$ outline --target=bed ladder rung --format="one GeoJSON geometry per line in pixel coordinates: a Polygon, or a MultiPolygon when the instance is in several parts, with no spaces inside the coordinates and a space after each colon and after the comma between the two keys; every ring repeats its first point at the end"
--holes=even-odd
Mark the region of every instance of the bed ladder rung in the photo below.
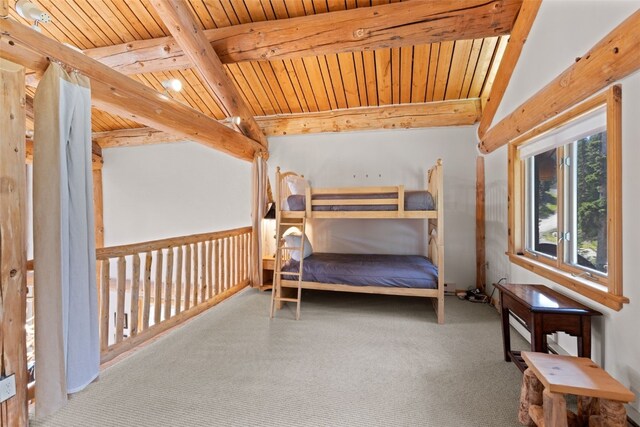
{"type": "Polygon", "coordinates": [[[279,275],[289,275],[300,276],[300,273],[298,272],[293,272],[281,271],[277,271],[279,272],[274,272],[274,274],[279,275]]]}
{"type": "Polygon", "coordinates": [[[298,299],[294,298],[289,298],[279,297],[274,298],[278,301],[287,302],[298,302],[298,299]]]}
{"type": "Polygon", "coordinates": [[[302,247],[293,247],[283,246],[279,246],[278,249],[290,251],[302,251],[305,249],[302,247]]]}

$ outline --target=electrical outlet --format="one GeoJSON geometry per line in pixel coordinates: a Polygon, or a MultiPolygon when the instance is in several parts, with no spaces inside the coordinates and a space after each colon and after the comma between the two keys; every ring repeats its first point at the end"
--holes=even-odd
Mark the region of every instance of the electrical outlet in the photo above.
{"type": "Polygon", "coordinates": [[[16,395],[16,389],[15,376],[13,374],[0,380],[0,403],[2,403],[16,395]]]}

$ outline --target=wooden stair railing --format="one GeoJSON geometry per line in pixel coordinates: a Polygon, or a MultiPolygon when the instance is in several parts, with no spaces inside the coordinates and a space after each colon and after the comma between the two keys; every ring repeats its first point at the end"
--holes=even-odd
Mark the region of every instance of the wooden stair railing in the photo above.
{"type": "MultiPolygon", "coordinates": [[[[151,241],[96,249],[98,289],[101,363],[105,363],[232,296],[250,283],[251,248],[252,230],[250,226],[231,230],[151,241]]],[[[33,262],[29,261],[28,269],[33,271],[33,262]]]]}
{"type": "Polygon", "coordinates": [[[103,363],[222,301],[249,284],[251,226],[232,230],[97,249],[96,256],[101,279],[99,287],[100,336],[101,359],[103,363]]]}

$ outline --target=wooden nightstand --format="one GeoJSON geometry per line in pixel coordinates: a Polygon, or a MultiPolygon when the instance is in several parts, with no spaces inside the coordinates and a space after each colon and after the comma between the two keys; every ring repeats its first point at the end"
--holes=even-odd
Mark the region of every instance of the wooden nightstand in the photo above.
{"type": "Polygon", "coordinates": [[[267,290],[271,289],[273,281],[273,273],[275,266],[275,257],[264,256],[262,261],[263,275],[263,284],[260,288],[260,290],[267,290]]]}

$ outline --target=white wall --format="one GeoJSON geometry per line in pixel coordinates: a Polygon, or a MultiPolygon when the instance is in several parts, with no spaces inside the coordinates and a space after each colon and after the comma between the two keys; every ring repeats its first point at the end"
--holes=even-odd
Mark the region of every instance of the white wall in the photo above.
{"type": "MultiPolygon", "coordinates": [[[[640,249],[640,225],[637,220],[640,209],[640,169],[637,164],[640,157],[640,119],[640,72],[621,80],[623,103],[623,272],[624,294],[632,301],[619,312],[613,311],[519,267],[509,264],[504,254],[507,248],[507,155],[504,147],[486,157],[487,205],[487,239],[488,281],[496,281],[506,274],[512,283],[541,283],[552,287],[604,313],[603,318],[596,320],[593,331],[594,347],[593,358],[615,377],[640,395],[640,290],[640,264],[637,260],[640,249]]],[[[575,58],[584,54],[598,41],[636,10],[640,4],[636,1],[573,1],[544,0],[495,120],[508,114],[574,62],[575,58]]],[[[575,354],[575,339],[563,335],[559,342],[567,352],[575,354]]],[[[631,415],[638,422],[638,413],[631,409],[631,415]]],[[[640,411],[640,404],[637,400],[632,407],[640,411]]]]}
{"type": "Polygon", "coordinates": [[[249,162],[242,161],[196,143],[189,142],[136,147],[106,149],[102,152],[104,157],[103,178],[105,246],[133,243],[170,237],[222,230],[251,225],[251,166],[249,162]]]}
{"type": "MultiPolygon", "coordinates": [[[[275,167],[280,166],[283,171],[291,170],[304,175],[315,186],[363,186],[404,184],[407,190],[426,190],[426,173],[439,157],[444,161],[445,225],[445,280],[463,289],[475,285],[475,127],[454,128],[443,128],[365,132],[331,133],[270,138],[270,153],[269,166],[270,178],[274,183],[275,167]]],[[[426,254],[423,237],[426,233],[424,220],[313,220],[309,236],[315,252],[426,254]]]]}

